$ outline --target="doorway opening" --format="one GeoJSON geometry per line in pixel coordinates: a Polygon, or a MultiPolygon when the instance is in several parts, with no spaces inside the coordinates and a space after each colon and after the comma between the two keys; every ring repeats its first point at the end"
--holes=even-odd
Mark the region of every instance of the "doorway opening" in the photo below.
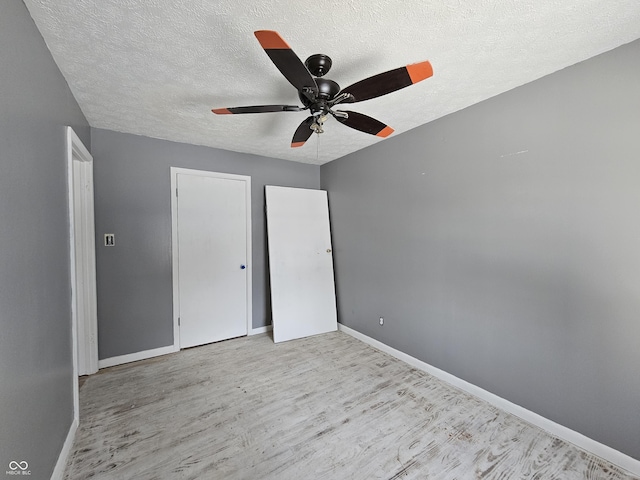
{"type": "Polygon", "coordinates": [[[94,197],[93,188],[93,158],[80,139],[71,127],[67,127],[67,161],[69,193],[70,245],[70,258],[72,305],[72,330],[74,377],[74,407],[76,420],[79,416],[78,377],[98,372],[97,321],[97,307],[95,251],[94,197]]]}

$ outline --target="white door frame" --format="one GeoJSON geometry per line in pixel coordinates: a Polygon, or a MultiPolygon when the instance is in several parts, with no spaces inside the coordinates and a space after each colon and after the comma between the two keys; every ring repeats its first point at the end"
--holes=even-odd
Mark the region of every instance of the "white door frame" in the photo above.
{"type": "Polygon", "coordinates": [[[247,250],[246,254],[247,262],[246,268],[247,314],[247,335],[251,335],[252,331],[252,269],[251,200],[251,177],[248,176],[174,167],[170,167],[171,179],[171,205],[172,227],[172,267],[173,301],[174,348],[180,350],[180,339],[179,316],[180,309],[179,300],[179,268],[178,231],[177,178],[178,174],[202,176],[245,181],[247,185],[246,192],[246,240],[247,250]]]}
{"type": "Polygon", "coordinates": [[[80,139],[71,127],[66,128],[69,218],[70,228],[70,255],[73,359],[74,377],[74,396],[75,418],[79,416],[78,376],[98,372],[96,276],[95,263],[95,239],[93,181],[93,158],[80,139]],[[79,252],[76,246],[77,241],[81,242],[79,252]]]}

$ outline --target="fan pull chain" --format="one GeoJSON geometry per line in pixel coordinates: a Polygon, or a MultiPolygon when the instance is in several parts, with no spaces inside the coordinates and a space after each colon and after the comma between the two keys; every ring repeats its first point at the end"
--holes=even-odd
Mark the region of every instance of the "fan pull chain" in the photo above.
{"type": "Polygon", "coordinates": [[[316,160],[316,164],[319,164],[319,147],[320,139],[320,135],[318,132],[317,137],[317,142],[316,147],[317,145],[316,160]]]}

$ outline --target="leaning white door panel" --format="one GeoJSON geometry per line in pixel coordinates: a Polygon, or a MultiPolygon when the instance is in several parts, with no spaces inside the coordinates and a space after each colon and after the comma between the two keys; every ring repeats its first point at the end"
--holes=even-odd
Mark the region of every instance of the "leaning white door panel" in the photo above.
{"type": "Polygon", "coordinates": [[[327,195],[326,191],[283,187],[266,186],[266,195],[269,259],[274,343],[337,330],[337,320],[334,278],[327,195]]]}
{"type": "Polygon", "coordinates": [[[186,174],[177,174],[177,187],[178,296],[180,325],[180,347],[184,348],[240,336],[247,334],[247,211],[247,181],[186,174]]]}

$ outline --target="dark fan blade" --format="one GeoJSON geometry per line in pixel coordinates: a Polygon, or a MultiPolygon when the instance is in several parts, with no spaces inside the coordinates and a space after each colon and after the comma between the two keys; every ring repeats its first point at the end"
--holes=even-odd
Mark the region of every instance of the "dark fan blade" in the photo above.
{"type": "Polygon", "coordinates": [[[390,127],[379,121],[371,117],[357,112],[349,111],[343,111],[348,114],[348,118],[342,118],[336,115],[335,117],[338,121],[352,128],[369,134],[378,136],[383,138],[389,136],[394,130],[390,127]]]}
{"type": "Polygon", "coordinates": [[[304,110],[304,108],[296,106],[282,105],[265,105],[263,106],[252,106],[236,107],[222,108],[212,109],[212,112],[216,114],[234,114],[257,113],[279,112],[284,111],[295,111],[295,112],[304,110]]]}
{"type": "Polygon", "coordinates": [[[309,116],[300,124],[295,132],[291,144],[291,148],[302,147],[309,138],[313,132],[311,126],[314,121],[314,116],[309,116]]]}
{"type": "Polygon", "coordinates": [[[381,96],[401,89],[421,81],[433,75],[432,67],[429,61],[426,61],[409,65],[382,73],[362,80],[343,89],[341,93],[353,94],[354,102],[362,101],[381,96]]]}
{"type": "Polygon", "coordinates": [[[318,88],[314,79],[304,64],[284,40],[280,36],[276,31],[263,30],[254,32],[254,33],[264,50],[275,65],[285,77],[297,90],[302,91],[309,89],[314,95],[318,92],[318,88]]]}

